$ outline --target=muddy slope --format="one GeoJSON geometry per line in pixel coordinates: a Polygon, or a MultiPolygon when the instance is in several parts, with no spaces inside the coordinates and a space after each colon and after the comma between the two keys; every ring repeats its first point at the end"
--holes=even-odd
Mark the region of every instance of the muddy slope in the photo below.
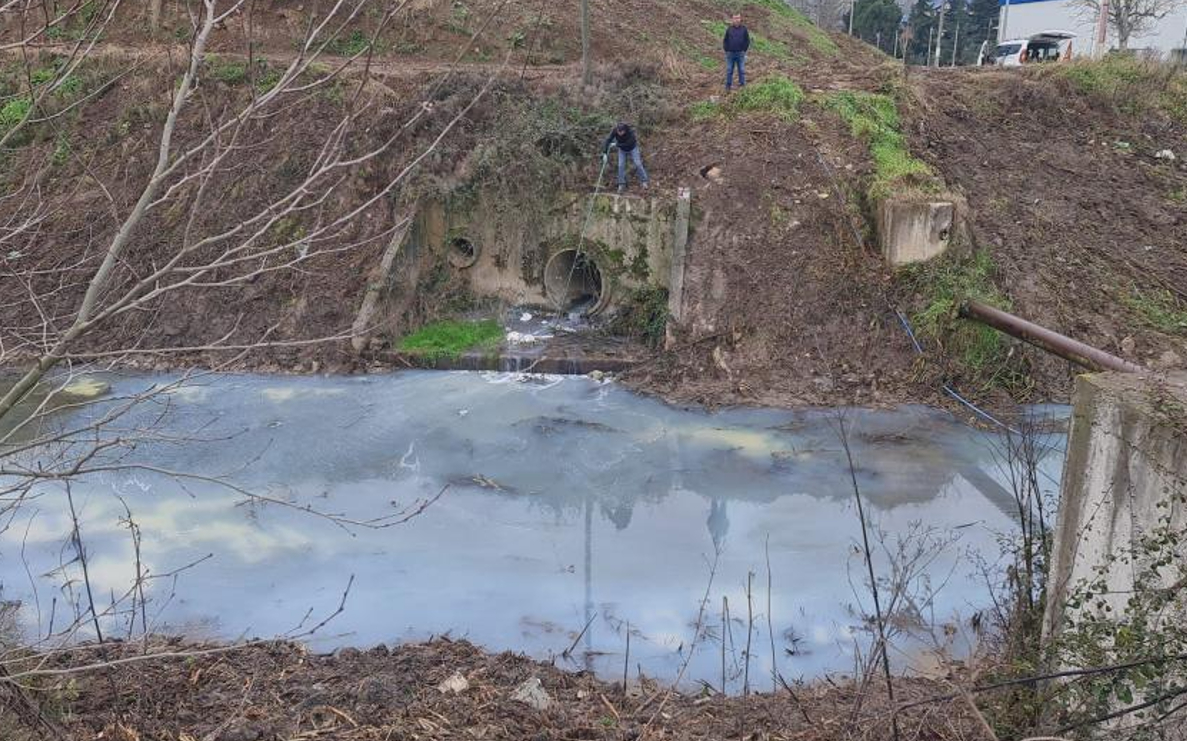
{"type": "MultiPolygon", "coordinates": [[[[969,200],[973,245],[990,253],[998,270],[997,280],[1011,299],[1015,311],[1029,319],[1152,368],[1182,367],[1187,360],[1187,328],[1158,327],[1142,309],[1137,297],[1173,295],[1182,311],[1187,293],[1187,123],[1153,112],[1125,112],[1124,101],[1083,93],[1056,71],[940,71],[909,75],[916,102],[910,109],[912,146],[969,200]],[[1169,148],[1175,160],[1156,155],[1169,148]]],[[[1034,353],[1031,360],[1038,398],[1066,399],[1071,379],[1066,362],[1034,353]]]]}
{"type": "Polygon", "coordinates": [[[824,404],[834,400],[865,405],[904,400],[928,392],[909,375],[914,354],[905,333],[889,322],[886,269],[864,237],[864,223],[852,200],[868,158],[865,148],[846,134],[832,115],[813,105],[804,105],[800,119],[792,123],[773,115],[703,123],[670,133],[659,154],[670,155],[681,183],[693,183],[694,201],[701,217],[690,245],[681,322],[674,327],[677,349],[631,379],[668,397],[704,403],[824,404]]]}
{"type": "MultiPolygon", "coordinates": [[[[429,87],[448,73],[451,82],[433,94],[435,111],[393,154],[353,171],[334,197],[338,209],[361,203],[435,137],[444,121],[467,104],[508,45],[515,65],[404,186],[369,209],[300,272],[267,272],[248,284],[193,290],[125,316],[87,341],[86,351],[197,346],[226,337],[247,342],[264,335],[284,344],[234,358],[236,366],[265,370],[353,370],[365,365],[345,341],[299,344],[347,333],[385,248],[383,237],[422,198],[490,188],[528,204],[559,188],[581,188],[593,182],[603,123],[624,118],[636,122],[659,196],[691,188],[696,216],[680,319],[670,327],[674,344],[626,380],[669,399],[710,404],[872,404],[937,400],[951,360],[938,345],[933,359],[921,364],[895,313],[919,310],[873,247],[863,194],[871,168],[869,152],[817,96],[835,90],[898,91],[913,149],[969,200],[973,247],[993,254],[999,284],[1019,313],[1099,346],[1163,368],[1187,358],[1182,331],[1153,325],[1132,298],[1158,291],[1182,297],[1187,271],[1183,152],[1175,162],[1153,157],[1160,149],[1180,147],[1185,131],[1162,118],[1129,116],[1049,75],[911,70],[909,75],[859,43],[815,29],[769,0],[737,3],[594,0],[594,41],[599,59],[594,89],[580,91],[576,60],[577,15],[559,6],[477,0],[464,4],[427,0],[379,30],[380,17],[364,14],[347,23],[332,51],[339,60],[372,32],[380,39],[365,97],[371,104],[351,135],[359,151],[382,139],[416,110],[429,87]],[[698,117],[696,108],[720,95],[719,41],[714,23],[739,6],[759,39],[749,64],[752,83],[785,75],[809,93],[794,117],[757,113],[698,117]],[[451,62],[473,33],[481,36],[456,69],[451,62]],[[566,112],[557,120],[539,121],[529,114],[546,109],[566,112]],[[551,154],[563,138],[564,160],[551,154]]],[[[47,200],[33,249],[0,255],[2,362],[20,363],[37,348],[42,322],[68,322],[91,264],[118,224],[109,202],[126,211],[148,174],[172,75],[166,59],[184,33],[147,35],[139,5],[124,5],[93,66],[114,72],[137,60],[146,66],[85,102],[62,131],[46,129],[8,156],[6,186],[33,188],[47,200]],[[31,287],[15,275],[33,267],[40,304],[25,299],[31,287]]],[[[215,203],[197,225],[209,234],[227,228],[291,186],[351,97],[348,74],[339,93],[305,96],[279,108],[244,141],[241,154],[214,179],[215,203]]],[[[301,23],[319,4],[258,3],[256,16],[234,16],[219,30],[201,102],[183,123],[182,141],[200,136],[207,112],[225,111],[249,94],[256,77],[231,80],[250,20],[259,31],[265,71],[291,56],[301,23]]],[[[377,340],[388,344],[421,322],[473,305],[447,267],[427,254],[417,267],[418,289],[391,303],[377,340]]],[[[120,279],[131,281],[185,239],[187,220],[172,212],[155,214],[136,239],[120,279]]],[[[1021,398],[1065,400],[1071,377],[1067,364],[1022,349],[1034,380],[1021,398]]],[[[155,353],[134,359],[149,366],[224,362],[228,355],[155,353]]],[[[1008,402],[1000,388],[962,388],[969,396],[1008,402]]],[[[310,226],[296,220],[272,236],[282,241],[310,226]]],[[[164,31],[180,24],[179,6],[168,2],[164,31]]],[[[23,70],[10,65],[7,85],[18,90],[23,70]]]]}

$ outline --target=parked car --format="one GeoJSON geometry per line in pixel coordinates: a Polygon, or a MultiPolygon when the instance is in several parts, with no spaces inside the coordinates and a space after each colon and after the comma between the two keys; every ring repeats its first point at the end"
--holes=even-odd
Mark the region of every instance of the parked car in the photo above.
{"type": "Polygon", "coordinates": [[[1046,31],[1024,38],[1007,40],[997,44],[996,48],[987,53],[988,42],[983,43],[980,57],[982,65],[1019,66],[1026,64],[1070,60],[1072,56],[1072,43],[1077,34],[1064,31],[1046,31]]]}

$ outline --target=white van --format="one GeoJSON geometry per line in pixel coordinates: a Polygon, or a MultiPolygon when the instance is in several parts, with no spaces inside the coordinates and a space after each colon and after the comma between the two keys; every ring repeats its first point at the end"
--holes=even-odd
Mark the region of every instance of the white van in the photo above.
{"type": "Polygon", "coordinates": [[[998,44],[992,52],[987,53],[987,41],[982,46],[980,59],[982,65],[1013,66],[1035,63],[1070,60],[1072,56],[1072,42],[1076,34],[1064,31],[1045,31],[1026,38],[1006,40],[998,44]]]}

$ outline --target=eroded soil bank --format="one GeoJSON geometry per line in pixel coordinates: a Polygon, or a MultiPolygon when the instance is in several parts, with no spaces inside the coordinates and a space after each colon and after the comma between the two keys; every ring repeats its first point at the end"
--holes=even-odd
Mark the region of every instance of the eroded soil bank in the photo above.
{"type": "MultiPolygon", "coordinates": [[[[314,655],[295,643],[263,644],[233,651],[202,653],[218,647],[162,641],[149,649],[163,656],[142,662],[140,644],[81,648],[78,655],[51,658],[46,670],[90,659],[116,664],[88,674],[36,679],[36,696],[46,710],[45,719],[67,739],[258,741],[313,739],[356,741],[387,739],[747,739],[815,741],[892,738],[885,692],[873,685],[863,692],[847,681],[807,687],[788,685],[771,694],[771,677],[754,677],[754,686],[767,692],[744,697],[678,694],[649,681],[632,681],[628,691],[584,673],[571,674],[512,653],[488,654],[466,642],[440,639],[428,643],[362,651],[347,648],[332,655],[314,655]],[[542,711],[512,698],[518,688],[536,678],[551,702],[542,711]],[[465,691],[444,693],[438,687],[457,673],[465,678],[465,691]]],[[[978,741],[987,738],[963,701],[943,701],[906,710],[898,716],[903,737],[920,741],[955,739],[978,741]]],[[[1,696],[0,733],[14,741],[48,738],[52,730],[18,709],[11,696],[1,696]]],[[[895,689],[900,704],[949,694],[950,688],[936,680],[901,680],[895,689]]]]}

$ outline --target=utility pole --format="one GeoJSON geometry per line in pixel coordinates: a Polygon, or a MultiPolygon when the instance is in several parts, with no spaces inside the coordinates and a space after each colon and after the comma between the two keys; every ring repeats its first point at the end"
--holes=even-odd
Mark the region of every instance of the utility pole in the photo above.
{"type": "Polygon", "coordinates": [[[944,19],[945,13],[947,9],[947,1],[940,6],[938,26],[936,37],[935,60],[933,65],[937,68],[941,66],[941,57],[943,33],[944,19]]]}
{"type": "Polygon", "coordinates": [[[850,4],[848,24],[848,35],[853,36],[853,26],[854,22],[855,8],[856,0],[850,0],[850,4]]]}
{"type": "Polygon", "coordinates": [[[879,29],[876,33],[876,45],[879,50],[882,50],[881,43],[881,32],[879,29]]]}
{"type": "Polygon", "coordinates": [[[953,67],[957,66],[957,52],[959,48],[960,28],[960,16],[957,14],[956,19],[953,47],[951,59],[951,66],[953,67]]]}
{"type": "Polygon", "coordinates": [[[900,31],[896,31],[894,39],[893,46],[892,58],[898,59],[899,40],[901,33],[901,29],[900,31]]]}
{"type": "Polygon", "coordinates": [[[997,41],[999,44],[1009,38],[1007,34],[1008,19],[1010,6],[1010,0],[1005,0],[998,31],[997,41]]]}
{"type": "Polygon", "coordinates": [[[928,44],[926,49],[925,58],[925,66],[930,65],[932,50],[932,42],[935,28],[930,26],[929,31],[928,44]]]}
{"type": "Polygon", "coordinates": [[[1110,11],[1109,0],[1099,0],[1099,7],[1096,34],[1096,46],[1094,50],[1094,56],[1098,58],[1104,55],[1107,49],[1108,37],[1108,16],[1110,11]]]}
{"type": "Polygon", "coordinates": [[[581,28],[582,50],[582,82],[584,87],[589,87],[592,83],[591,44],[590,33],[590,17],[589,0],[581,0],[581,28]]]}

